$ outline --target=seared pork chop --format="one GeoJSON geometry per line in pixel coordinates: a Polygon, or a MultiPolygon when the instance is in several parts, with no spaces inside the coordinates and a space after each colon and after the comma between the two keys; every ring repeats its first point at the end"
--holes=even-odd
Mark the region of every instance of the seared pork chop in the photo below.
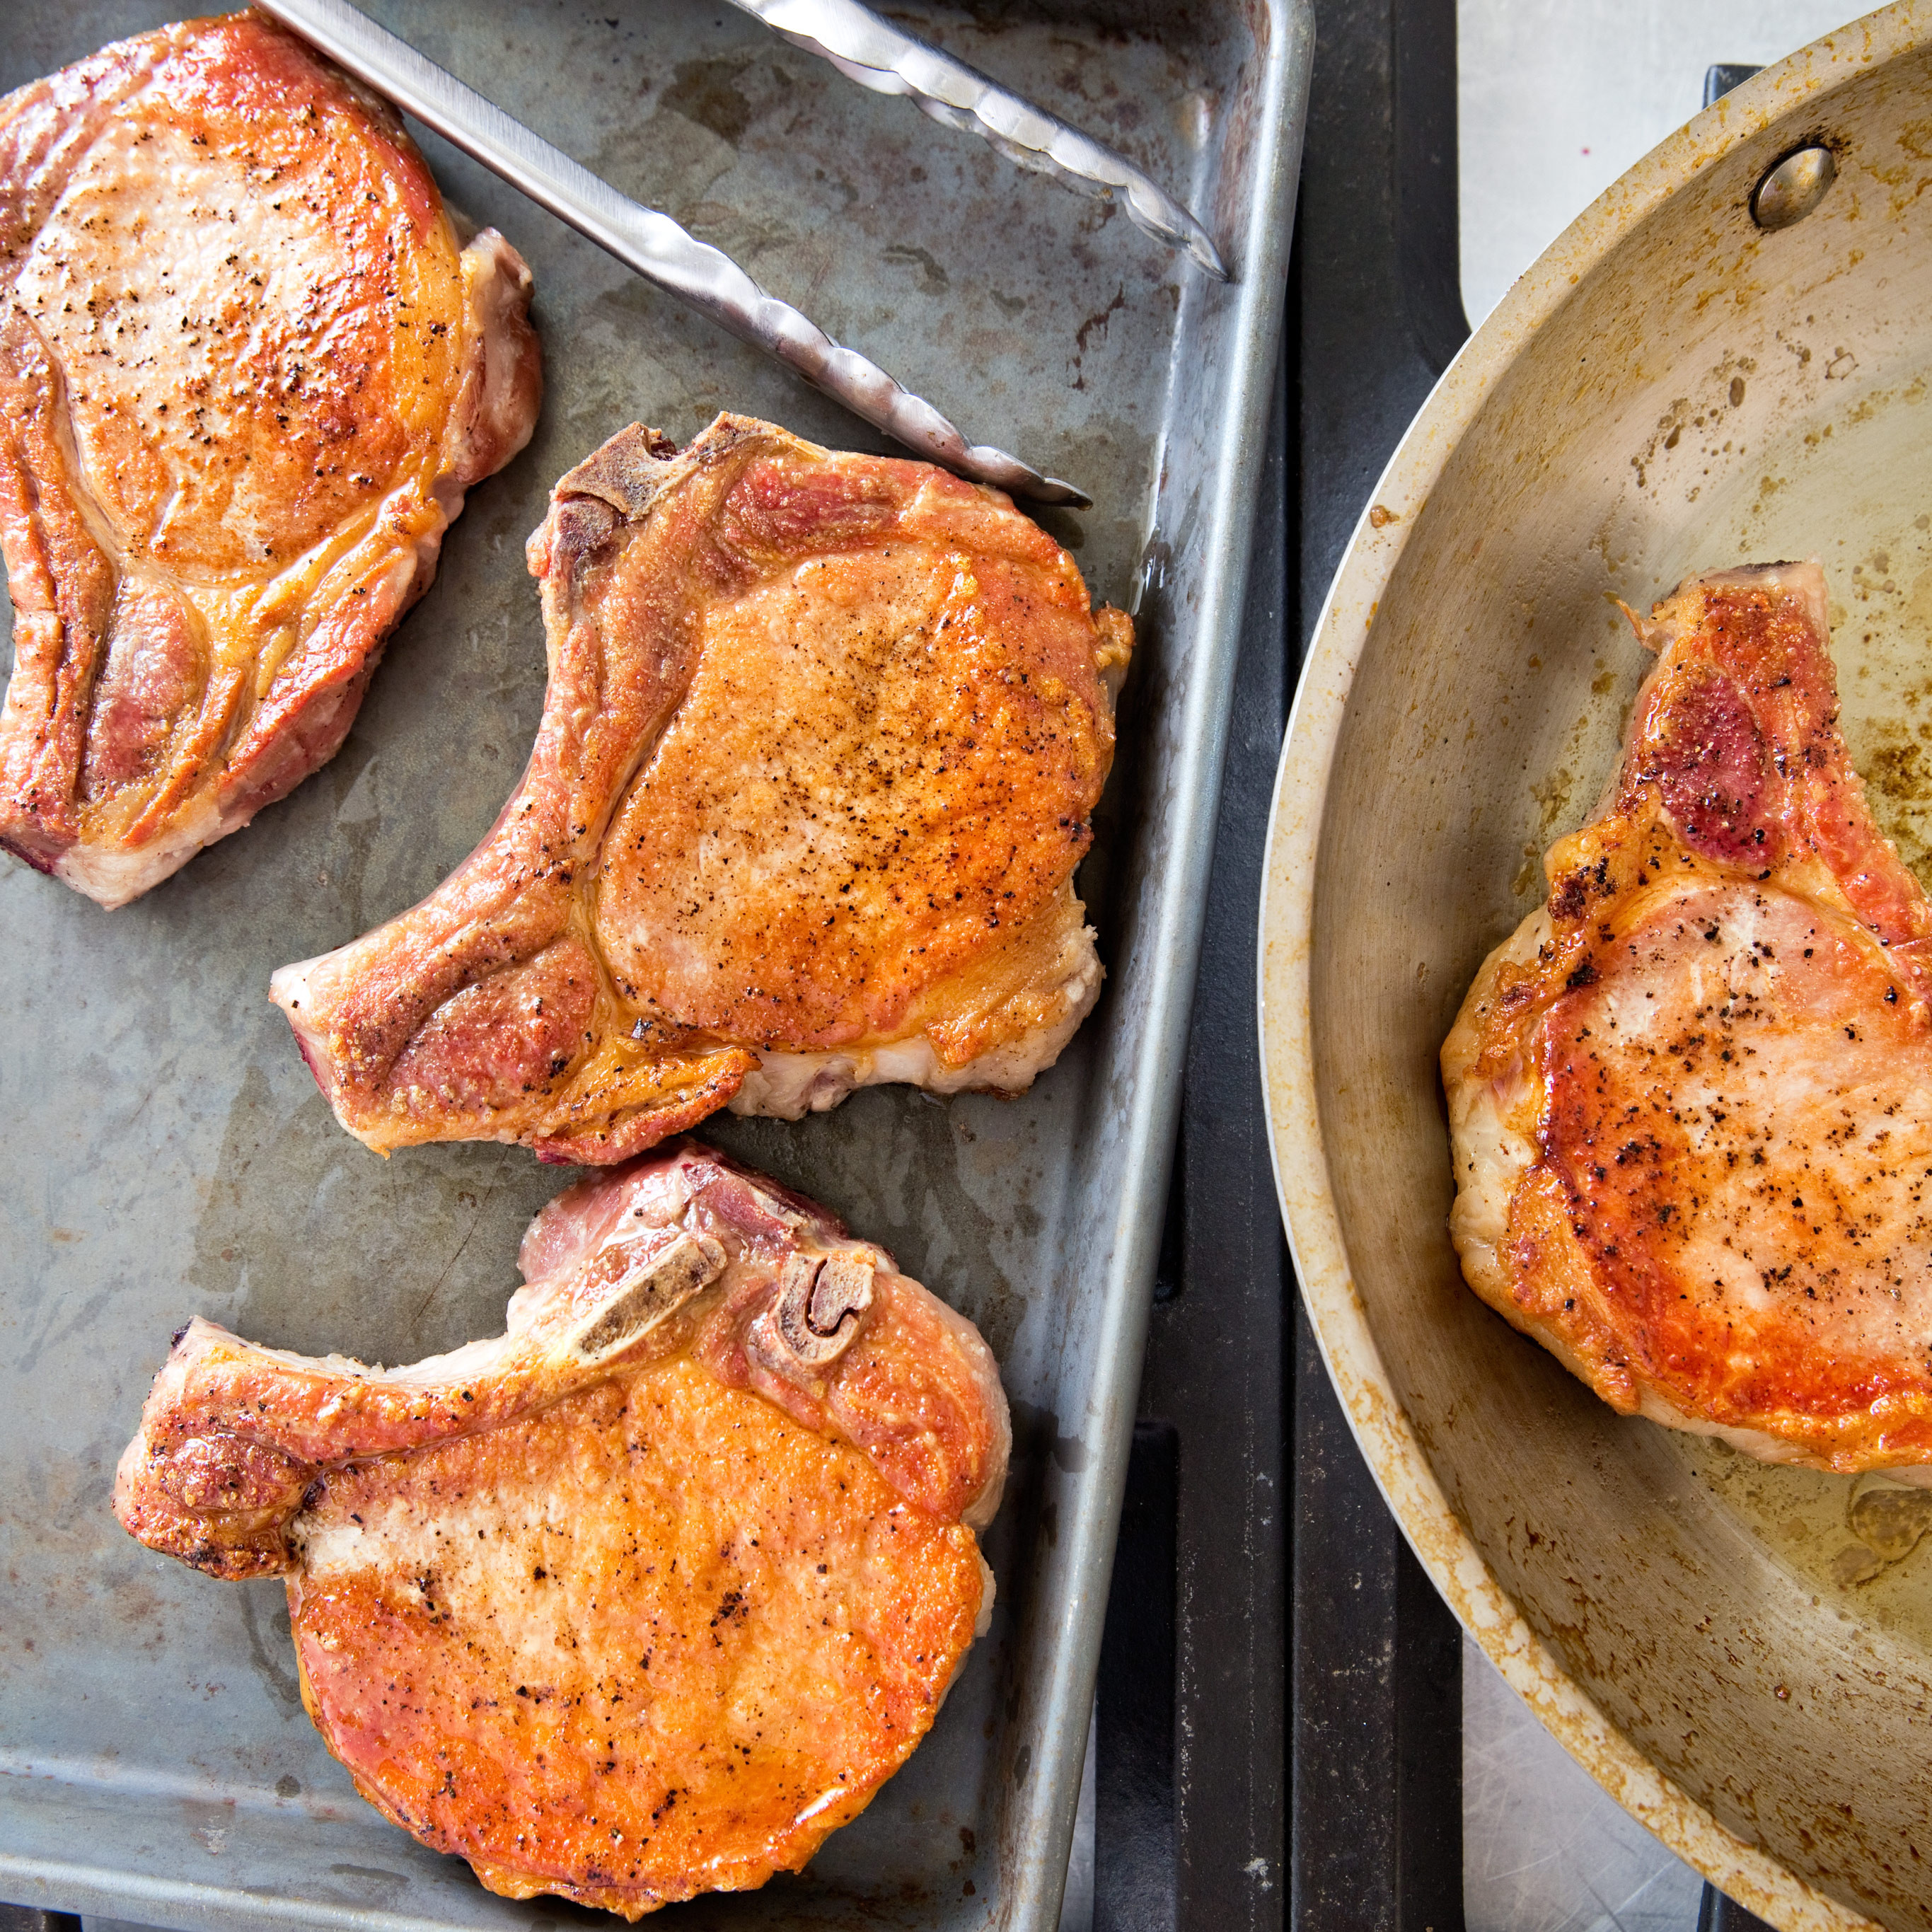
{"type": "Polygon", "coordinates": [[[1686,582],[1638,630],[1660,657],[1637,699],[1622,771],[1602,815],[1550,851],[1548,902],[1484,964],[1442,1053],[1459,1184],[1451,1232],[1472,1286],[1619,1409],[1725,1439],[1761,1459],[1845,1472],[1932,1465],[1932,905],[1872,818],[1838,730],[1822,572],[1815,562],[1720,572],[1686,582]]]}
{"type": "Polygon", "coordinates": [[[805,1863],[827,1834],[856,1815],[923,1736],[991,1606],[992,1583],[974,1538],[997,1510],[1010,1443],[1006,1407],[992,1356],[974,1327],[815,1206],[688,1143],[572,1187],[539,1214],[525,1240],[506,1335],[404,1369],[304,1359],[248,1344],[199,1319],[178,1338],[117,1472],[116,1510],[140,1540],[221,1578],[285,1574],[304,1704],[365,1798],[428,1845],[467,1858],[489,1888],[518,1898],[553,1892],[631,1917],[706,1890],[748,1888],[805,1863]]]}
{"type": "Polygon", "coordinates": [[[551,1160],[616,1161],[722,1107],[796,1118],[872,1081],[1020,1090],[1054,1059],[1096,997],[1102,973],[1072,880],[1113,752],[1112,689],[1132,646],[1130,620],[1090,603],[1072,560],[999,494],[916,462],[832,454],[764,423],[722,416],[682,454],[642,427],[622,431],[561,481],[528,554],[542,589],[550,675],[544,717],[524,778],[483,843],[429,898],[359,940],[276,974],[272,986],[342,1124],[375,1148],[463,1138],[520,1141],[551,1160]]]}
{"type": "Polygon", "coordinates": [[[326,761],[344,740],[389,631],[434,576],[441,538],[471,484],[500,467],[529,438],[541,388],[525,265],[494,230],[460,248],[429,171],[390,110],[259,15],[176,25],[116,45],[0,101],[0,530],[15,612],[14,668],[0,718],[0,844],[109,907],[143,892],[326,761]]]}

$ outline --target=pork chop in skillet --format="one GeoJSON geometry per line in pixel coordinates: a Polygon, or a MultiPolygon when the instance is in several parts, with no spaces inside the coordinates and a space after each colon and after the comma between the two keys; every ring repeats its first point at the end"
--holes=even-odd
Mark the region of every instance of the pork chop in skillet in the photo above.
{"type": "Polygon", "coordinates": [[[1659,657],[1636,701],[1621,772],[1602,815],[1550,851],[1548,902],[1484,964],[1442,1052],[1458,1186],[1451,1231],[1471,1286],[1618,1409],[1725,1439],[1764,1460],[1932,1479],[1932,906],[1872,818],[1838,730],[1822,571],[1816,562],[1718,572],[1686,582],[1638,630],[1659,657]]]}
{"type": "Polygon", "coordinates": [[[550,1160],[622,1160],[722,1107],[796,1118],[873,1081],[1018,1091],[1053,1061],[1096,998],[1102,973],[1072,881],[1113,752],[1112,692],[1131,650],[1132,624],[1117,610],[1094,611],[1072,558],[1000,494],[917,462],[832,453],[765,423],[722,416],[682,454],[642,427],[622,431],[562,480],[529,549],[548,634],[549,688],[536,746],[520,786],[480,846],[427,900],[357,941],[276,974],[272,986],[340,1122],[374,1148],[466,1138],[521,1142],[550,1160]]]}
{"type": "Polygon", "coordinates": [[[992,1582],[975,1540],[998,1507],[1010,1438],[994,1361],[974,1328],[817,1207],[689,1143],[575,1186],[539,1213],[525,1239],[506,1335],[404,1369],[305,1359],[248,1344],[201,1320],[184,1330],[158,1378],[116,1480],[116,1514],[141,1540],[221,1578],[285,1575],[304,1704],[365,1798],[430,1846],[466,1858],[489,1888],[518,1898],[552,1892],[630,1917],[703,1891],[746,1889],[804,1864],[828,1834],[856,1815],[920,1741],[991,1610],[992,1582]]]}
{"type": "Polygon", "coordinates": [[[109,907],[142,893],[326,762],[344,740],[389,631],[434,576],[441,539],[470,485],[502,466],[530,436],[542,386],[524,263],[494,230],[460,246],[429,172],[392,112],[278,27],[244,14],[172,26],[119,44],[0,101],[0,530],[14,609],[14,664],[0,719],[0,844],[109,907]]]}

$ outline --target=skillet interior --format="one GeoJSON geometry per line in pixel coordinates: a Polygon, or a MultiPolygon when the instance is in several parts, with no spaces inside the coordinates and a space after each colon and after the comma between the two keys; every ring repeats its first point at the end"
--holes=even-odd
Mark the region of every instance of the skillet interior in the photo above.
{"type": "Polygon", "coordinates": [[[1873,16],[1761,75],[1633,170],[1553,248],[1466,348],[1394,458],[1330,593],[1284,752],[1263,915],[1263,1034],[1284,1206],[1318,1334],[1370,1462],[1425,1562],[1480,1641],[1611,1792],[1742,1900],[1778,1924],[1932,1927],[1932,1785],[1919,1769],[1932,1730],[1932,1547],[1881,1564],[1850,1531],[1852,1480],[1772,1468],[1612,1412],[1464,1288],[1444,1227],[1452,1188],[1435,1055],[1478,963],[1543,896],[1542,851],[1586,817],[1612,767],[1645,659],[1610,598],[1645,608],[1691,571],[1772,557],[1823,557],[1846,735],[1885,827],[1932,883],[1932,16],[1905,4],[1873,16]],[[1746,200],[1762,171],[1792,146],[1823,136],[1838,153],[1840,178],[1815,214],[1781,233],[1756,230],[1746,200]]]}

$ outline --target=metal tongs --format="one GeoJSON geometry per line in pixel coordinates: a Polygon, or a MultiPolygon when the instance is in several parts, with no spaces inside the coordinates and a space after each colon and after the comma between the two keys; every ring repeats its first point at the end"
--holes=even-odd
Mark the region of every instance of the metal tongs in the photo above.
{"type": "MultiPolygon", "coordinates": [[[[920,455],[973,478],[1040,502],[1090,507],[1086,494],[991,446],[971,444],[950,421],[861,354],[835,343],[802,313],[770,294],[724,252],[698,240],[670,217],[632,200],[342,0],[256,0],[267,13],[632,268],[766,352],[920,455]]],[[[929,115],[982,134],[1012,158],[1102,195],[1122,191],[1130,218],[1144,230],[1183,245],[1210,272],[1226,276],[1211,242],[1189,214],[1123,159],[847,0],[734,0],[789,39],[825,56],[850,76],[878,91],[910,94],[929,115]]]]}

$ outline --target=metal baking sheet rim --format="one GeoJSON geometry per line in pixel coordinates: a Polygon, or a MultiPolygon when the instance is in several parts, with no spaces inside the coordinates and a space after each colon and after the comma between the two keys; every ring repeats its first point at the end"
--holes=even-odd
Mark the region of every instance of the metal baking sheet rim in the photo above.
{"type": "MultiPolygon", "coordinates": [[[[1081,1424],[1088,1456],[1078,1483],[1062,1483],[1054,1572],[1040,1592],[1034,1622],[1052,1626],[1024,1670],[1029,1728],[1040,1744],[1002,1814],[1001,1884],[992,1924],[1039,1932],[1057,1923],[1080,1781],[1179,1101],[1180,1078],[1202,932],[1271,378],[1279,344],[1314,29],[1311,0],[1258,0],[1250,9],[1261,70],[1254,123],[1244,154],[1246,223],[1233,250],[1239,279],[1224,327],[1234,357],[1198,499],[1205,527],[1175,755],[1159,774],[1166,822],[1148,818],[1162,836],[1155,866],[1151,941],[1115,974],[1138,980],[1143,1027],[1131,1050],[1132,1114],[1118,1165],[1087,1180],[1108,1243],[1095,1373],[1081,1424]]],[[[88,1858],[89,1822],[174,1812],[177,1798],[49,1777],[10,1778],[13,1846],[0,1845],[0,1898],[32,1906],[122,1917],[179,1928],[328,1925],[371,1932],[442,1932],[452,1919],[130,1873],[88,1858]]],[[[716,1894],[685,1909],[710,1918],[730,1900],[716,1894]]],[[[252,1820],[231,1807],[226,1831],[244,1839],[252,1820]]],[[[1164,412],[1157,449],[1167,445],[1172,417],[1164,412]]],[[[270,1830],[284,1829],[279,1814],[263,1814],[270,1830]]],[[[524,1909],[543,1918],[541,1899],[524,1909]]]]}
{"type": "Polygon", "coordinates": [[[1322,1126],[1312,993],[1318,855],[1324,812],[1354,676],[1418,518],[1461,443],[1520,351],[1631,230],[1724,154],[1746,145],[1830,86],[1932,44],[1932,19],[1916,0],[1898,0],[1766,70],[1667,140],[1598,199],[1518,281],[1442,375],[1376,482],[1324,602],[1294,697],[1271,803],[1258,934],[1258,1022],[1276,1195],[1302,1294],[1323,1362],[1373,1478],[1412,1547],[1466,1631],[1574,1759],[1624,1808],[1732,1900],[1787,1932],[1884,1932],[1879,1922],[1833,1898],[1729,1828],[1635,1744],[1527,1622],[1448,1498],[1427,1442],[1392,1378],[1352,1273],[1322,1126]]]}

